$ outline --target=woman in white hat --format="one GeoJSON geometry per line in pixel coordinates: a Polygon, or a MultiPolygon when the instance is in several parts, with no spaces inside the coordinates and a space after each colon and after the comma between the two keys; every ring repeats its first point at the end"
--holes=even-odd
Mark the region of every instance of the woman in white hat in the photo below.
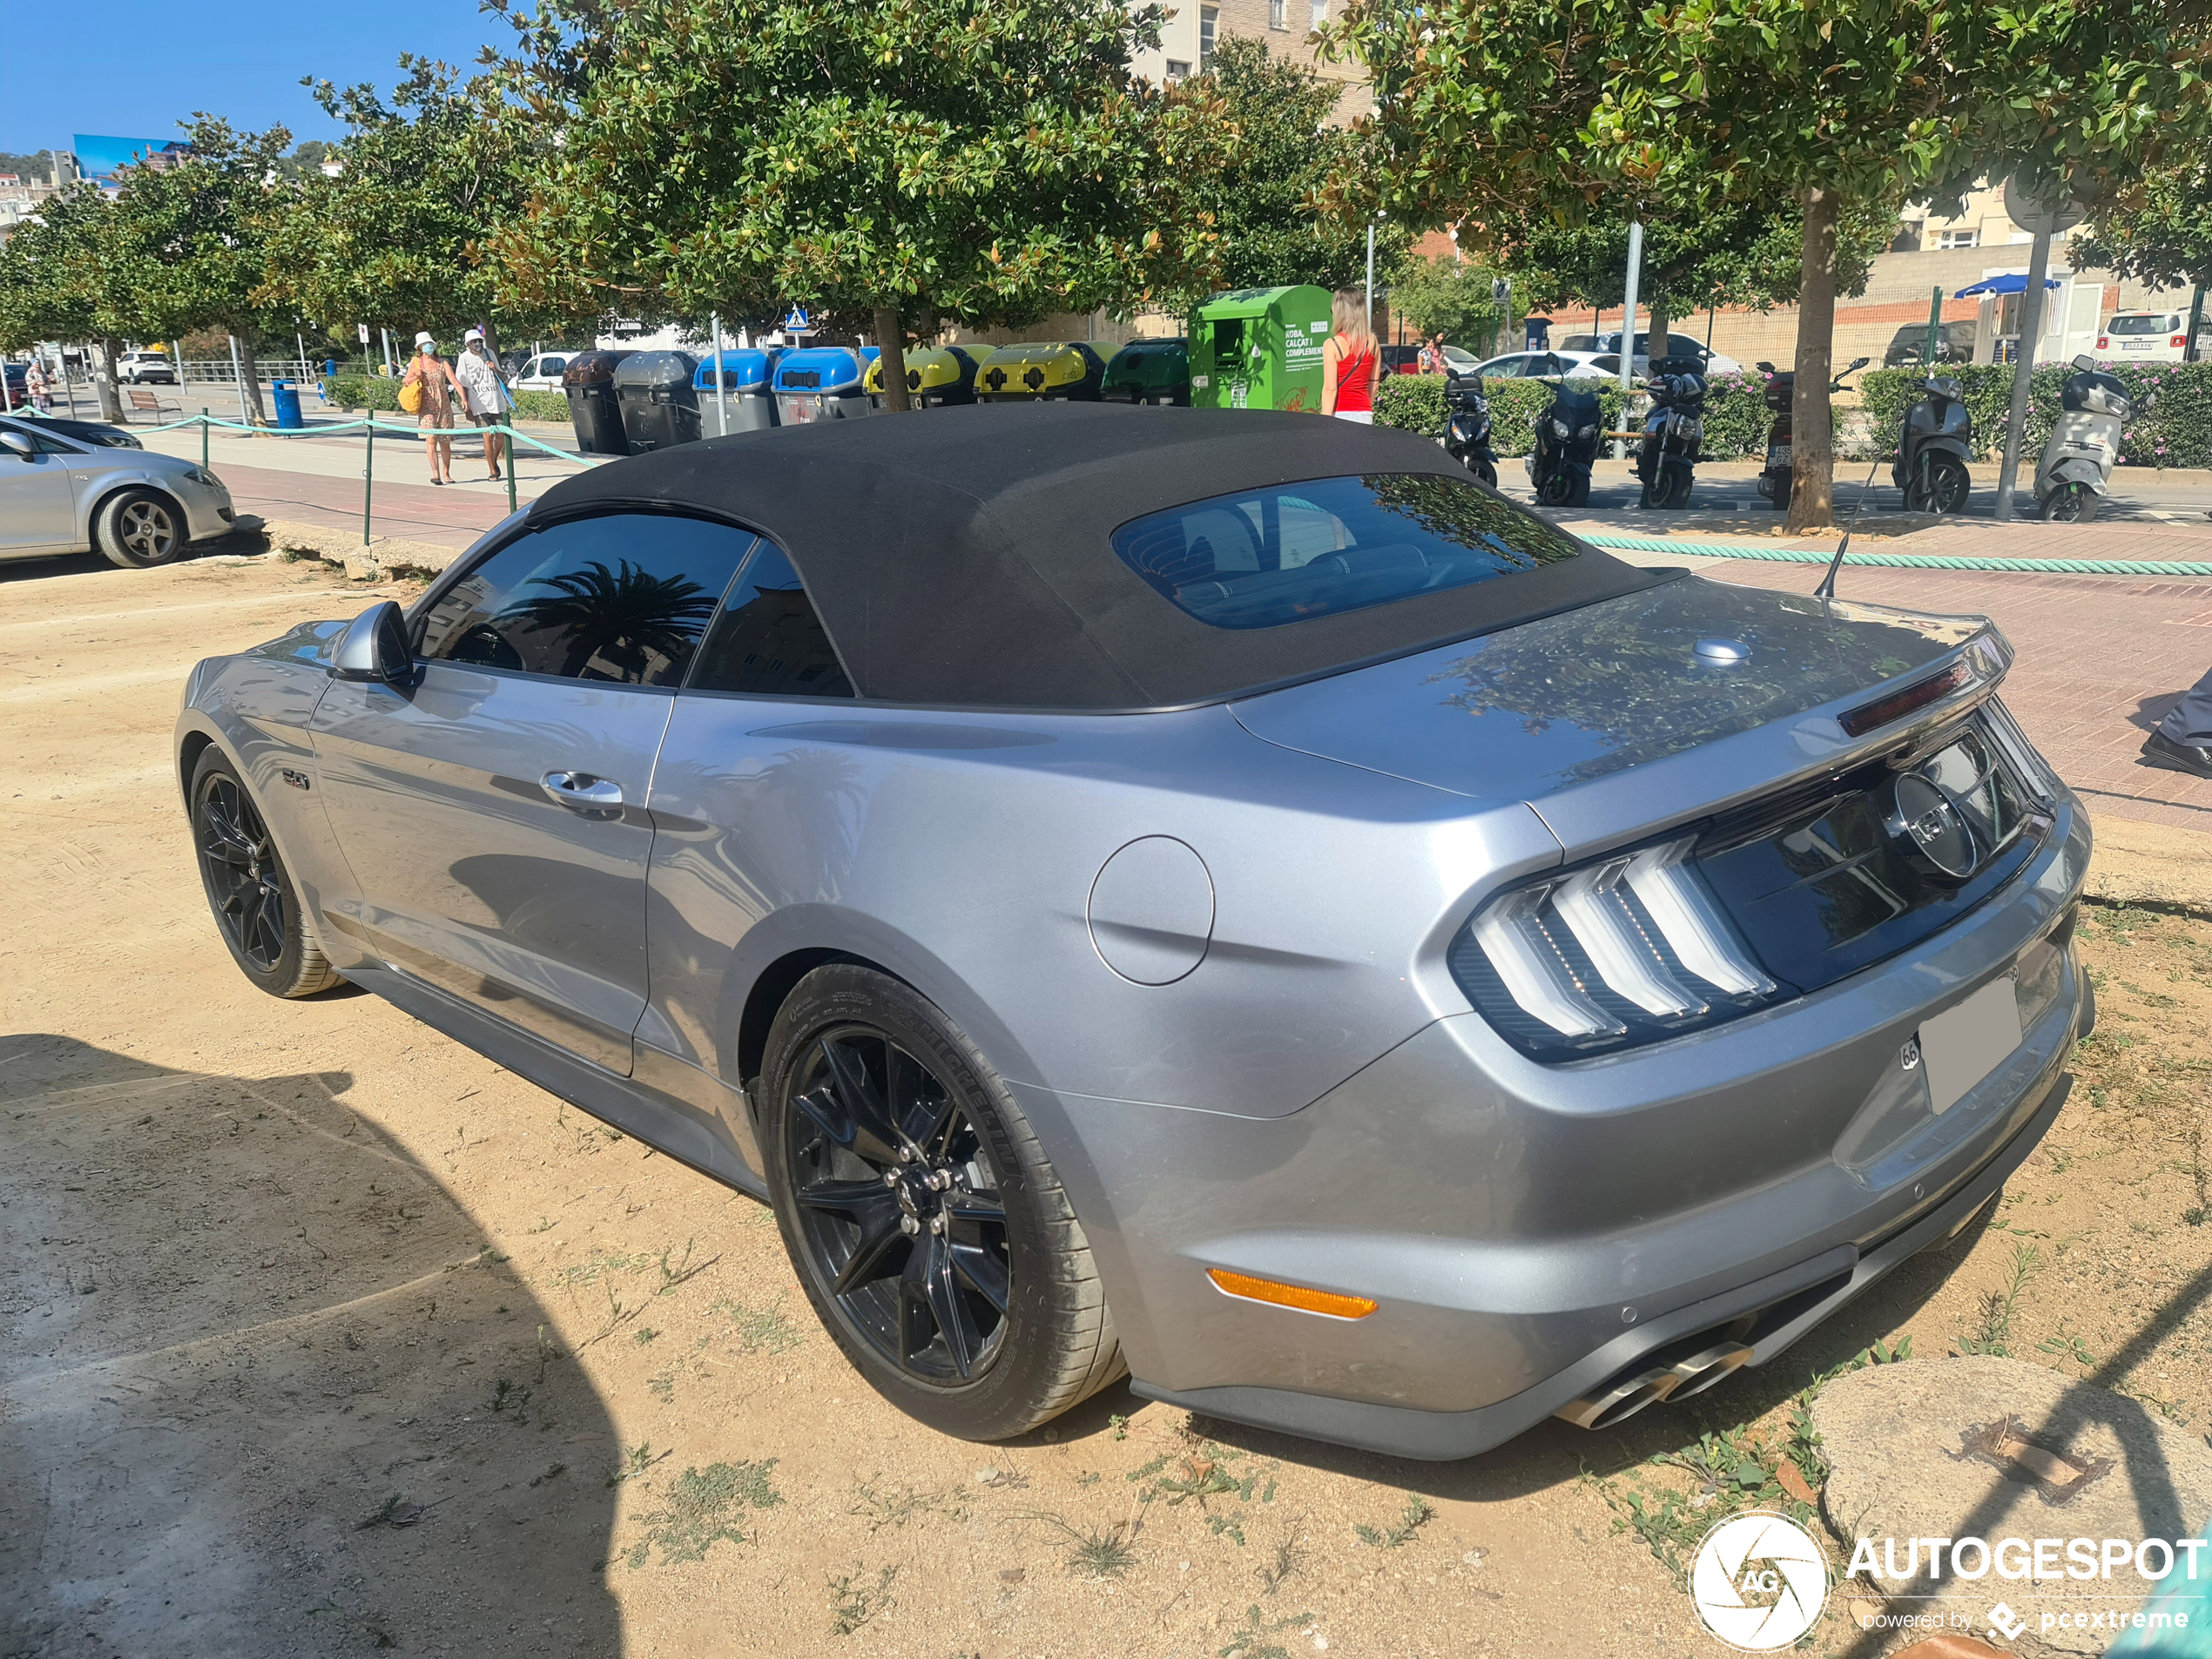
{"type": "Polygon", "coordinates": [[[416,353],[402,381],[402,393],[408,384],[419,387],[418,428],[422,431],[434,486],[451,482],[451,454],[455,400],[461,395],[461,387],[452,369],[437,353],[435,337],[425,330],[415,336],[416,353]]]}

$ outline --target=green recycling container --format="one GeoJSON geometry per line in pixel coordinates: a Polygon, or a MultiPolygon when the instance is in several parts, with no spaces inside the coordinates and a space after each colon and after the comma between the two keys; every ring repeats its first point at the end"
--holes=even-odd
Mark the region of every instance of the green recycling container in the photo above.
{"type": "Polygon", "coordinates": [[[1194,308],[1189,320],[1188,348],[1191,403],[1197,408],[1275,409],[1320,413],[1322,399],[1323,349],[1331,330],[1332,294],[1321,287],[1306,285],[1219,293],[1194,308]]]}
{"type": "MultiPolygon", "coordinates": [[[[971,403],[975,401],[976,359],[966,348],[956,347],[919,348],[905,353],[905,377],[911,403],[921,408],[971,403]]],[[[880,357],[871,363],[864,378],[864,389],[880,408],[882,393],[880,357]]]]}
{"type": "Polygon", "coordinates": [[[983,360],[975,380],[978,392],[984,401],[1099,400],[1106,364],[1095,349],[1086,342],[1031,342],[999,347],[983,360]]]}
{"type": "Polygon", "coordinates": [[[1178,338],[1138,340],[1123,346],[1108,365],[1102,395],[1107,400],[1143,404],[1189,406],[1191,401],[1187,341],[1178,338]]]}

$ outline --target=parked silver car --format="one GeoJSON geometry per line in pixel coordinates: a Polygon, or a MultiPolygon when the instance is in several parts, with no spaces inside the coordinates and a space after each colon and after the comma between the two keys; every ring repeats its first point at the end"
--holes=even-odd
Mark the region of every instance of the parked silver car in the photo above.
{"type": "Polygon", "coordinates": [[[228,534],[235,516],[228,490],[211,471],[185,459],[145,450],[120,428],[104,428],[88,436],[89,423],[0,417],[0,561],[97,550],[118,565],[137,568],[163,563],[179,556],[192,542],[228,534]],[[121,442],[105,439],[105,432],[115,432],[121,442]]]}
{"type": "Polygon", "coordinates": [[[492,532],[406,611],[388,603],[194,668],[175,734],[178,772],[220,934],[254,983],[293,997],[349,979],[709,1176],[772,1202],[807,1295],[851,1362],[892,1402],[952,1434],[993,1440],[1029,1430],[1110,1381],[1212,1415],[1422,1458],[1474,1453],[1555,1414],[1595,1427],[1768,1360],[1892,1268],[1973,1222],[2052,1123],[2093,1006],[2069,940],[2090,846],[2086,818],[1996,698],[2011,651],[1990,624],[1818,600],[1623,565],[1481,488],[1426,440],[1303,416],[1063,403],[762,431],[651,453],[569,480],[492,532]]]}

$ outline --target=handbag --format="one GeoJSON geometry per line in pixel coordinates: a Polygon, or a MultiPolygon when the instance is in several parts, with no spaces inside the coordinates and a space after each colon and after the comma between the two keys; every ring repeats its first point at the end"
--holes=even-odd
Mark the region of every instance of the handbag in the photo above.
{"type": "Polygon", "coordinates": [[[401,412],[413,415],[421,413],[423,398],[423,388],[420,379],[410,379],[403,383],[399,391],[398,404],[401,412]]]}

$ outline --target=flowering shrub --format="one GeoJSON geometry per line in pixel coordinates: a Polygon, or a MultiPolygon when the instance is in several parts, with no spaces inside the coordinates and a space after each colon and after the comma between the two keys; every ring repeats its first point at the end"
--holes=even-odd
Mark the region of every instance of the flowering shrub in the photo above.
{"type": "MultiPolygon", "coordinates": [[[[2121,380],[2141,412],[2123,428],[2121,463],[2159,467],[2212,467],[2212,363],[2100,364],[2121,380]],[[2140,406],[2148,393],[2155,393],[2155,406],[2143,411],[2140,406]]],[[[1948,365],[1945,369],[1961,382],[1977,447],[1987,461],[2000,456],[2014,375],[2013,365],[1948,365]]],[[[1901,369],[1870,372],[1861,381],[1866,420],[1886,453],[1894,453],[1905,408],[1919,397],[1919,371],[1901,369]]],[[[2029,408],[2022,453],[2023,476],[2031,471],[2060,411],[2063,384],[2074,371],[2068,364],[2039,366],[2030,382],[2029,408]]]]}

